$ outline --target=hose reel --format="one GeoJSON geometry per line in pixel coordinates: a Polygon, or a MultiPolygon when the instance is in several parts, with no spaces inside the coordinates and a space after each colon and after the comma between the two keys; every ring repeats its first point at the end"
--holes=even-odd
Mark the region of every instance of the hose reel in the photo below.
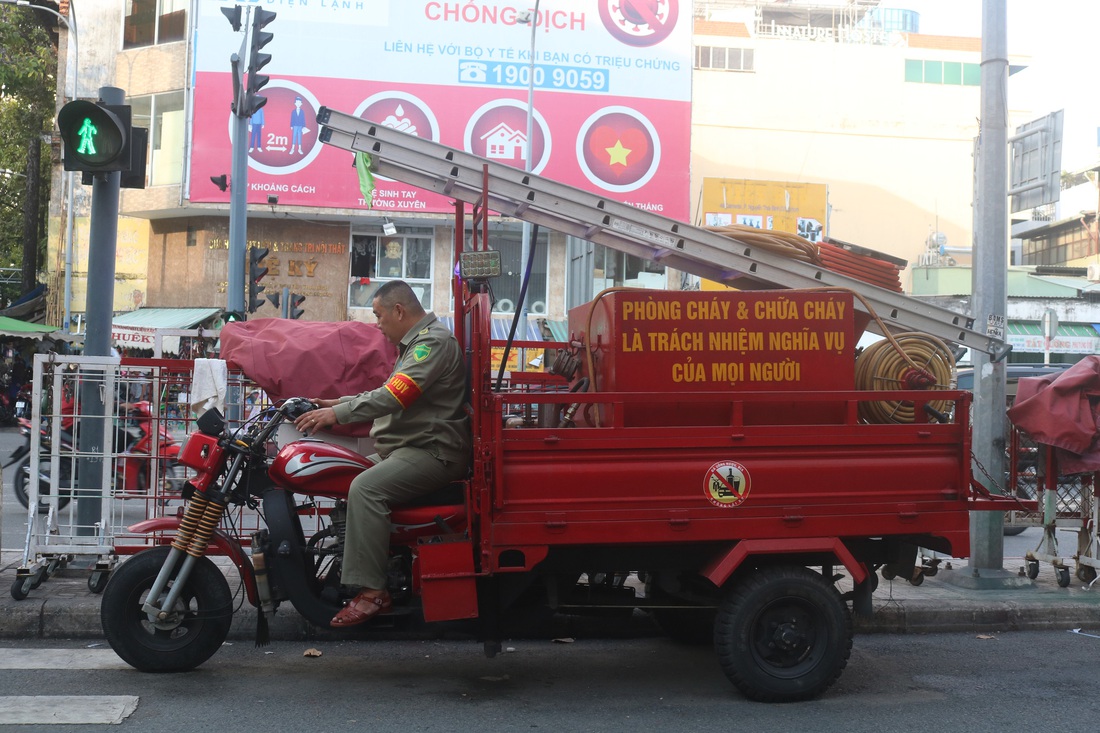
{"type": "MultiPolygon", "coordinates": [[[[938,338],[924,333],[910,332],[891,336],[864,349],[857,358],[855,366],[855,382],[857,390],[950,390],[956,387],[955,359],[949,348],[938,338]]],[[[859,416],[868,423],[911,423],[915,421],[915,405],[910,401],[900,400],[860,401],[859,416]]],[[[936,400],[928,403],[928,407],[937,414],[948,412],[954,404],[948,400],[936,400]]]]}

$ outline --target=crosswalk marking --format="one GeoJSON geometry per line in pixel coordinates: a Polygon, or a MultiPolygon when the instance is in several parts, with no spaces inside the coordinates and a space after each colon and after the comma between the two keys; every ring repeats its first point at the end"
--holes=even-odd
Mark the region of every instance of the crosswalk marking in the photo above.
{"type": "MultiPolygon", "coordinates": [[[[128,695],[26,695],[0,695],[0,725],[84,724],[120,724],[135,711],[140,697],[128,695]]],[[[0,650],[0,670],[105,670],[130,668],[110,648],[50,649],[26,649],[14,648],[0,650]]]]}
{"type": "Polygon", "coordinates": [[[29,669],[43,670],[56,669],[82,670],[129,669],[129,665],[122,661],[112,649],[88,649],[8,649],[0,651],[0,670],[29,669]]]}
{"type": "Polygon", "coordinates": [[[136,710],[139,700],[138,696],[0,696],[0,725],[71,724],[119,724],[136,710]]]}

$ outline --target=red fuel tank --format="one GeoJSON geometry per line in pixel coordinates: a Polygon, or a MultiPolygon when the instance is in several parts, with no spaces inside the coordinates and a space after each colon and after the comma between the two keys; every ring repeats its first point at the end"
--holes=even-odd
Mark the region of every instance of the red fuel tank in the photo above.
{"type": "Polygon", "coordinates": [[[350,449],[316,440],[304,439],[287,444],[281,448],[269,470],[269,474],[275,483],[297,493],[334,498],[346,498],[351,481],[364,470],[374,465],[368,459],[350,449]]]}

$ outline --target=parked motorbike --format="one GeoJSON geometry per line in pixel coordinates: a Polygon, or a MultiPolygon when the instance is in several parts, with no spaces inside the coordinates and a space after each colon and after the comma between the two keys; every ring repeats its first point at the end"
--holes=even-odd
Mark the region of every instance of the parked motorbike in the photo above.
{"type": "MultiPolygon", "coordinates": [[[[114,487],[116,494],[143,493],[148,490],[152,458],[159,445],[159,473],[166,496],[179,496],[186,479],[186,471],[176,460],[181,447],[162,422],[154,433],[150,402],[124,403],[125,418],[116,430],[115,445],[122,448],[115,462],[114,487]]],[[[73,420],[70,400],[67,406],[63,402],[58,464],[59,508],[67,505],[71,499],[76,465],[75,439],[71,431],[73,420]]],[[[29,506],[29,485],[31,473],[31,435],[35,427],[30,420],[21,418],[18,422],[25,441],[2,466],[16,465],[13,486],[16,497],[25,508],[29,506]]],[[[51,457],[55,451],[49,422],[44,420],[38,427],[40,447],[37,513],[44,514],[49,510],[51,487],[51,457]]]]}
{"type": "MultiPolygon", "coordinates": [[[[262,412],[239,429],[231,431],[222,415],[214,409],[204,413],[180,454],[179,463],[198,472],[185,486],[187,503],[182,516],[151,519],[129,528],[135,533],[175,532],[170,545],[146,549],[122,563],[112,574],[102,598],[101,623],[109,643],[122,659],[141,671],[185,671],[201,665],[219,649],[230,630],[234,600],[225,576],[206,554],[212,545],[231,559],[240,572],[249,602],[258,609],[257,643],[266,643],[268,617],[286,600],[308,621],[325,629],[348,596],[340,584],[346,516],[346,500],[352,479],[372,464],[364,457],[343,447],[308,438],[287,443],[271,457],[268,450],[280,425],[315,408],[307,399],[293,398],[262,412]],[[257,507],[266,525],[251,536],[251,559],[238,540],[216,528],[229,506],[257,507]],[[304,531],[300,511],[322,516],[323,526],[308,537],[304,531]],[[336,500],[327,514],[313,502],[317,497],[336,500]]],[[[388,589],[394,598],[394,614],[409,610],[417,595],[412,573],[420,538],[464,531],[467,521],[462,484],[454,484],[411,505],[392,508],[392,531],[388,589]]]]}
{"type": "Polygon", "coordinates": [[[31,415],[31,403],[32,395],[31,384],[28,382],[23,384],[16,396],[15,409],[14,416],[18,419],[29,419],[31,415]]]}

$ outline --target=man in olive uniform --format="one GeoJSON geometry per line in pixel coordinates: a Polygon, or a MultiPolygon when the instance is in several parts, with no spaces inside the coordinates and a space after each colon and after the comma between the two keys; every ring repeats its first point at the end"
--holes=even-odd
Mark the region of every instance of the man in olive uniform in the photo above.
{"type": "Polygon", "coordinates": [[[371,433],[376,442],[375,465],[361,473],[351,484],[348,500],[347,529],[342,577],[344,585],[359,588],[357,595],[332,619],[331,626],[341,628],[357,625],[390,608],[392,599],[386,589],[390,505],[404,503],[467,476],[471,452],[470,427],[465,405],[466,378],[462,352],[455,338],[433,313],[425,312],[413,290],[403,281],[389,281],[376,291],[372,304],[374,314],[385,337],[399,347],[398,360],[388,381],[377,389],[354,396],[312,400],[320,408],[299,417],[294,426],[308,434],[335,424],[375,420],[371,433]]]}

